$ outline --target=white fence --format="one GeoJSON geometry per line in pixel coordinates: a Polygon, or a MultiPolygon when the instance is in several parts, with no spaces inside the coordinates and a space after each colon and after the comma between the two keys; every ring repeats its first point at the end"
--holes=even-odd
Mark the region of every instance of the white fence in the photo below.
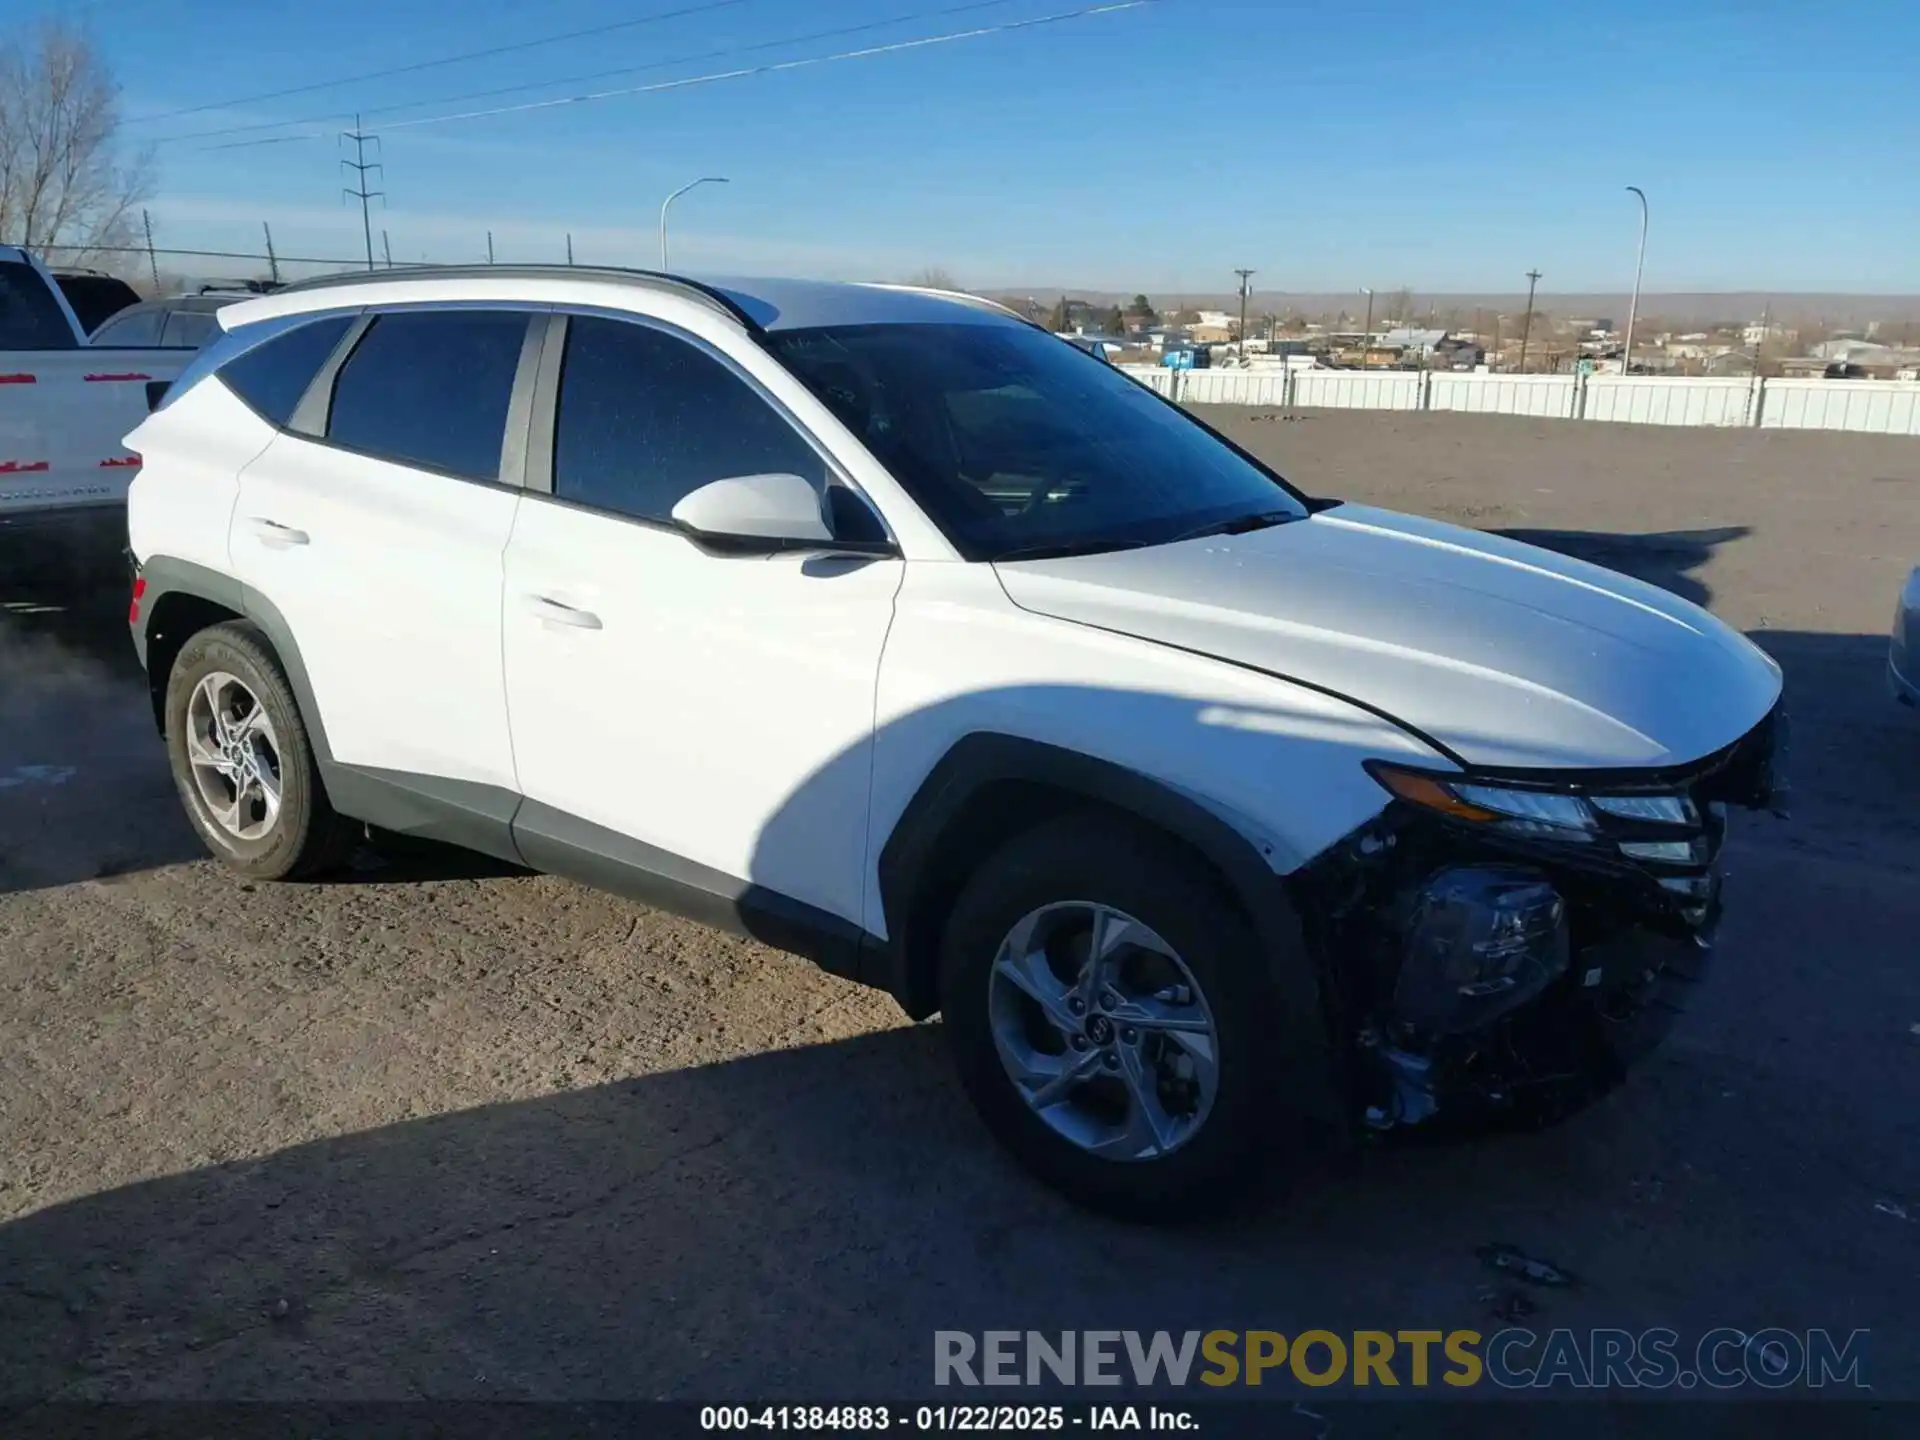
{"type": "Polygon", "coordinates": [[[1131,365],[1118,368],[1161,394],[1184,403],[1313,408],[1354,408],[1405,411],[1440,411],[1665,425],[1834,430],[1920,436],[1920,382],[1631,376],[1517,375],[1457,372],[1226,369],[1185,371],[1131,365]]]}

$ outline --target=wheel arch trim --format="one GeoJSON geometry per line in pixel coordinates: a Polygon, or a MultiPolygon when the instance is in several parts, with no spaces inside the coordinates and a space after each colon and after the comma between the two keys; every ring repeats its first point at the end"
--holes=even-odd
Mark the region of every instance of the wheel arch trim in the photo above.
{"type": "Polygon", "coordinates": [[[1149,776],[1116,763],[1048,743],[1005,733],[975,732],[955,742],[928,773],[903,810],[879,852],[876,873],[888,938],[863,967],[862,979],[894,994],[911,1016],[922,1017],[937,1008],[937,939],[929,934],[929,916],[914,914],[930,863],[951,826],[985,788],[1008,782],[1040,785],[1128,815],[1188,846],[1213,868],[1246,915],[1285,1012],[1296,1020],[1288,1043],[1305,1052],[1296,1074],[1318,1084],[1309,1104],[1318,1115],[1338,1111],[1320,977],[1286,886],[1262,855],[1258,845],[1196,799],[1149,776]]]}

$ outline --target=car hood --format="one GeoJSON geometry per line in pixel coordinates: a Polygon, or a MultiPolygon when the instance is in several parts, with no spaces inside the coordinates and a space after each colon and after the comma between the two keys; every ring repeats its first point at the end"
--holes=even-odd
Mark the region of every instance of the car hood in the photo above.
{"type": "Polygon", "coordinates": [[[996,565],[1009,598],[1028,611],[1198,652],[1343,695],[1394,718],[1475,767],[1658,768],[1700,759],[1740,738],[1763,718],[1780,694],[1780,670],[1764,652],[1699,607],[1630,577],[1501,537],[1369,507],[1344,505],[1305,519],[1238,536],[1212,537],[1129,551],[996,565]]]}

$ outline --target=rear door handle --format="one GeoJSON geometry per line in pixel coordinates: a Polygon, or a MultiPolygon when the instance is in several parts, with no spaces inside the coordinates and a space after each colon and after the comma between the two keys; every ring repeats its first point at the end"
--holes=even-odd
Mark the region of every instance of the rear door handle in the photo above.
{"type": "Polygon", "coordinates": [[[592,612],[565,604],[546,596],[528,595],[523,597],[526,608],[545,625],[552,627],[565,627],[589,630],[599,630],[603,627],[600,618],[592,612]]]}
{"type": "Polygon", "coordinates": [[[249,517],[247,523],[250,530],[257,540],[270,548],[283,549],[310,544],[310,537],[305,531],[279,523],[263,517],[249,517]]]}

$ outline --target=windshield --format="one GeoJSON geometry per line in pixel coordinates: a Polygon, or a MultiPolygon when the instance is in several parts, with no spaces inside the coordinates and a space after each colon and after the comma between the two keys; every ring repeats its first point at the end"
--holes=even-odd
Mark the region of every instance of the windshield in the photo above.
{"type": "Polygon", "coordinates": [[[768,348],[864,442],[969,560],[989,560],[1158,544],[1239,521],[1299,519],[1307,509],[1284,484],[1194,421],[1112,367],[1039,330],[1018,325],[886,324],[775,331],[768,348]]]}

